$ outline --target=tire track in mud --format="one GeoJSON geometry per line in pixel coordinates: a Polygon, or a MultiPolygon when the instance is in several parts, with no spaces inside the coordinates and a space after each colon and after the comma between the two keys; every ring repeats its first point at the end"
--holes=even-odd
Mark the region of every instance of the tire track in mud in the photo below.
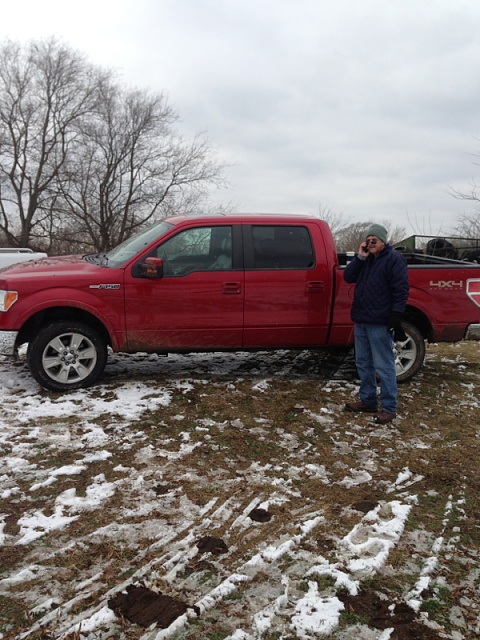
{"type": "MultiPolygon", "coordinates": [[[[315,527],[324,521],[322,512],[311,512],[311,503],[295,509],[295,518],[283,525],[283,538],[279,536],[278,523],[270,523],[266,526],[252,523],[248,516],[255,507],[268,510],[271,505],[282,505],[299,496],[286,482],[280,483],[277,469],[277,481],[269,493],[264,486],[263,493],[258,493],[258,487],[269,464],[263,469],[257,465],[253,470],[253,477],[258,476],[249,492],[242,488],[221,503],[216,497],[200,508],[191,504],[186,518],[178,511],[171,514],[177,521],[176,525],[164,531],[160,537],[130,562],[139,569],[123,583],[102,594],[102,585],[91,580],[75,597],[40,619],[23,637],[27,636],[46,625],[55,622],[58,635],[71,634],[92,626],[99,615],[112,613],[105,610],[108,600],[131,585],[139,583],[162,593],[166,590],[174,597],[187,594],[189,602],[195,609],[190,609],[166,630],[144,638],[163,638],[190,623],[197,609],[202,614],[223,602],[242,585],[247,585],[244,593],[260,594],[251,596],[250,601],[262,602],[265,598],[264,588],[254,584],[259,572],[270,575],[272,584],[283,585],[272,604],[269,594],[266,604],[257,611],[252,607],[255,624],[265,627],[268,621],[278,617],[301,618],[303,598],[297,595],[295,611],[288,603],[287,588],[289,580],[306,580],[312,575],[304,570],[312,566],[314,558],[304,551],[302,559],[281,571],[278,565],[286,555],[296,553],[315,527]],[[184,578],[182,575],[199,554],[197,542],[202,536],[218,530],[231,552],[222,557],[222,561],[214,560],[207,555],[204,561],[221,579],[218,585],[206,591],[199,586],[198,577],[203,573],[194,570],[184,578]],[[245,560],[245,552],[228,562],[242,537],[248,539],[248,547],[261,549],[245,560]],[[83,600],[91,600],[94,591],[101,602],[71,619],[70,612],[83,600]],[[145,557],[159,552],[158,556],[145,563],[145,557]],[[234,564],[232,572],[226,567],[234,564]],[[270,527],[269,535],[264,531],[270,527]]],[[[166,479],[175,474],[179,461],[193,453],[198,445],[179,440],[177,451],[158,448],[153,456],[150,447],[140,449],[137,456],[143,463],[159,458],[164,460],[162,478],[166,479]]],[[[371,541],[367,535],[363,540],[361,532],[366,530],[360,524],[343,543],[351,549],[353,555],[364,554],[374,559],[379,553],[385,554],[385,542],[371,541]]],[[[355,585],[354,568],[347,563],[346,571],[340,571],[336,565],[326,569],[336,581],[339,575],[349,584],[355,585]]],[[[132,475],[120,482],[116,488],[134,492],[137,481],[132,475]]],[[[331,424],[330,416],[311,414],[323,424],[331,424]]],[[[105,535],[105,529],[90,534],[83,542],[105,535]]],[[[403,490],[406,486],[403,478],[396,481],[394,488],[403,490]]],[[[342,609],[338,600],[330,599],[329,604],[336,603],[337,613],[342,609]]],[[[344,565],[348,549],[342,551],[344,565]]],[[[301,450],[294,455],[297,459],[303,455],[301,450]]],[[[350,593],[355,595],[355,587],[351,587],[350,593]]],[[[315,592],[309,598],[316,600],[315,592]]],[[[345,478],[337,483],[346,483],[345,478]]],[[[355,477],[349,480],[355,484],[355,477]]],[[[320,573],[325,573],[325,565],[320,573]]]]}
{"type": "MultiPolygon", "coordinates": [[[[51,623],[55,637],[81,631],[104,640],[118,632],[121,621],[108,606],[108,600],[131,585],[144,583],[151,589],[188,602],[192,608],[167,629],[144,630],[144,639],[179,637],[193,637],[195,626],[205,629],[205,618],[217,616],[219,629],[225,621],[234,620],[237,628],[230,640],[256,640],[272,630],[305,638],[324,623],[312,614],[312,606],[334,627],[343,607],[356,607],[360,597],[354,593],[375,574],[376,563],[401,546],[403,554],[414,548],[417,557],[410,576],[404,576],[411,612],[413,603],[421,598],[426,578],[432,583],[442,564],[442,554],[454,553],[463,497],[454,493],[445,507],[442,532],[433,539],[430,534],[413,546],[415,531],[401,535],[402,510],[417,508],[411,490],[423,477],[407,468],[427,470],[404,451],[420,446],[424,452],[437,437],[435,429],[411,427],[415,435],[411,438],[402,419],[390,430],[368,425],[361,417],[345,421],[340,405],[329,404],[327,395],[323,394],[323,405],[281,399],[283,409],[300,415],[293,420],[275,421],[278,414],[272,411],[268,420],[242,424],[240,419],[217,422],[192,419],[183,432],[171,409],[164,433],[154,435],[155,446],[151,446],[149,426],[137,427],[134,420],[115,418],[102,435],[100,425],[88,440],[86,432],[96,426],[80,421],[70,435],[60,421],[36,431],[38,443],[73,451],[88,441],[90,449],[128,450],[131,433],[133,454],[120,472],[110,467],[120,506],[111,523],[64,544],[69,532],[53,541],[61,546],[46,553],[41,544],[31,550],[33,563],[17,571],[16,593],[25,582],[25,591],[47,594],[55,579],[56,559],[82,547],[87,555],[98,544],[113,545],[123,538],[137,548],[127,561],[134,572],[110,589],[113,580],[105,578],[110,564],[108,558],[78,574],[75,596],[61,584],[67,598],[52,600],[54,609],[43,614],[22,638],[51,623]],[[243,450],[228,449],[230,458],[219,465],[226,441],[234,431],[239,438],[257,438],[273,449],[271,465],[265,464],[266,455],[251,464],[243,450]],[[223,540],[228,551],[222,554],[209,553],[197,544],[208,535],[223,540]],[[271,510],[273,517],[267,522],[253,522],[248,516],[254,508],[271,510]],[[332,546],[317,544],[318,531],[327,527],[332,546]],[[350,512],[355,500],[364,499],[363,517],[350,512]],[[302,425],[304,432],[295,434],[295,422],[302,425]],[[217,482],[219,497],[211,498],[217,482]],[[323,579],[330,587],[320,588],[323,579]]],[[[275,385],[270,375],[259,379],[255,369],[248,380],[251,363],[246,366],[246,386],[233,379],[215,383],[212,397],[228,387],[245,395],[274,392],[279,403],[286,384],[275,385]]],[[[47,483],[54,472],[47,464],[40,474],[28,465],[9,477],[7,490],[23,488],[22,501],[28,503],[33,481],[47,483]]],[[[170,397],[190,394],[196,404],[207,388],[204,379],[183,384],[184,371],[181,380],[149,385],[147,393],[164,392],[170,397]]],[[[29,427],[17,427],[15,444],[28,461],[29,427]]],[[[340,389],[336,399],[357,391],[355,384],[343,383],[342,365],[337,371],[342,384],[328,383],[330,390],[340,389]]],[[[106,407],[114,389],[112,383],[87,395],[87,407],[91,407],[97,393],[106,395],[101,407],[106,407]]],[[[47,508],[53,504],[55,491],[45,490],[47,508]]],[[[82,452],[76,464],[87,464],[82,452]]],[[[399,611],[401,602],[387,603],[399,611]]],[[[36,396],[37,401],[48,403],[51,399],[36,396]]],[[[132,626],[131,633],[138,638],[139,629],[132,626]]],[[[384,632],[372,630],[372,640],[384,632]]],[[[293,370],[300,371],[300,355],[293,370]]],[[[282,365],[288,372],[290,360],[282,365]]]]}
{"type": "MultiPolygon", "coordinates": [[[[279,562],[287,555],[296,554],[303,543],[309,540],[317,525],[323,521],[323,514],[306,514],[295,526],[297,533],[283,540],[277,539],[240,564],[235,571],[230,573],[215,587],[194,601],[190,600],[191,607],[166,629],[150,631],[142,635],[142,640],[163,640],[187,627],[191,621],[223,603],[241,586],[244,590],[243,595],[251,604],[256,601],[264,604],[257,610],[249,608],[248,615],[253,624],[239,618],[238,623],[249,630],[245,637],[259,638],[258,633],[276,623],[276,628],[307,633],[328,633],[337,627],[339,614],[344,607],[339,598],[320,596],[313,586],[315,577],[327,576],[333,579],[336,588],[343,587],[352,596],[358,595],[361,579],[371,574],[384,563],[389,550],[400,538],[410,507],[396,500],[379,506],[367,513],[348,535],[339,541],[332,562],[303,551],[297,560],[290,563],[288,569],[280,571],[279,562]],[[309,579],[309,597],[290,590],[290,583],[309,579]],[[270,575],[268,595],[264,586],[254,583],[259,573],[270,575]],[[312,601],[317,614],[313,617],[304,611],[312,608],[312,601]]],[[[199,552],[194,542],[201,530],[190,532],[177,543],[181,550],[169,558],[159,558],[133,575],[123,589],[139,580],[147,587],[164,593],[164,583],[171,583],[177,593],[189,593],[189,586],[185,580],[178,580],[178,575],[199,552]],[[158,589],[155,573],[161,576],[162,589],[158,589]]],[[[87,621],[98,612],[97,608],[82,613],[81,620],[72,621],[59,630],[64,633],[73,633],[81,629],[81,623],[87,621]]],[[[228,618],[238,618],[239,612],[234,608],[228,618]]],[[[103,601],[114,593],[104,594],[103,601]]],[[[229,527],[224,538],[228,542],[229,527]]],[[[123,590],[121,584],[114,592],[123,590]]],[[[214,511],[209,518],[214,520],[214,511]]]]}
{"type": "MultiPolygon", "coordinates": [[[[26,637],[54,622],[59,636],[80,631],[106,605],[106,601],[132,584],[139,583],[157,588],[159,584],[168,585],[172,593],[178,594],[189,590],[189,578],[181,579],[177,576],[198,556],[202,555],[198,547],[198,541],[213,529],[225,528],[223,539],[230,543],[230,533],[234,532],[237,538],[239,530],[245,530],[249,527],[246,523],[250,513],[255,506],[268,504],[267,496],[256,496],[248,504],[239,490],[239,496],[232,496],[227,500],[218,505],[218,500],[214,499],[198,511],[195,518],[185,520],[179,525],[152,544],[136,558],[132,559],[131,565],[141,566],[126,580],[103,594],[101,584],[98,585],[96,597],[101,599],[101,603],[87,609],[73,619],[69,619],[70,611],[83,600],[91,600],[94,583],[90,581],[71,601],[60,604],[58,608],[39,619],[22,637],[26,637]],[[151,556],[157,552],[161,554],[145,563],[144,559],[146,555],[151,556]]],[[[94,531],[86,538],[77,541],[77,544],[88,544],[88,541],[104,535],[105,531],[94,531]]],[[[57,549],[54,555],[61,555],[66,549],[57,549]]],[[[278,494],[272,498],[277,504],[279,500],[278,494]]],[[[204,596],[206,603],[212,596],[208,594],[204,596]]],[[[198,603],[199,608],[205,606],[198,603]]]]}
{"type": "MultiPolygon", "coordinates": [[[[350,595],[357,595],[361,579],[374,573],[385,561],[389,551],[399,540],[411,505],[397,500],[374,506],[348,534],[338,541],[332,562],[301,547],[310,542],[316,527],[325,520],[322,512],[308,512],[307,505],[284,530],[283,536],[278,536],[278,526],[273,530],[268,543],[262,530],[265,525],[255,523],[248,517],[252,510],[259,505],[268,506],[271,500],[279,502],[278,494],[255,496],[248,503],[244,496],[233,496],[220,504],[214,499],[196,515],[200,522],[186,521],[170,537],[159,540],[150,547],[149,554],[163,550],[168,543],[168,550],[142,566],[122,584],[101,595],[99,603],[70,620],[68,612],[79,600],[79,595],[72,601],[63,604],[55,613],[58,634],[72,634],[89,625],[109,599],[134,584],[141,584],[154,591],[182,597],[192,607],[165,630],[148,632],[141,637],[145,640],[161,640],[185,628],[200,615],[226,602],[235,591],[242,587],[243,596],[250,604],[248,615],[253,621],[253,625],[239,615],[238,609],[234,607],[231,616],[249,630],[245,637],[257,638],[261,629],[273,624],[292,629],[305,627],[308,634],[309,624],[319,625],[318,619],[309,622],[304,610],[313,600],[316,609],[322,611],[332,630],[338,623],[338,617],[343,607],[337,597],[322,598],[311,585],[318,576],[330,576],[336,588],[345,587],[350,595]],[[197,543],[207,532],[223,528],[222,540],[235,551],[230,539],[237,540],[239,531],[250,536],[257,531],[260,544],[258,550],[248,558],[241,557],[234,562],[233,571],[224,571],[231,549],[219,559],[210,554],[200,554],[197,543]],[[202,571],[185,571],[201,555],[204,565],[216,571],[222,579],[215,587],[200,594],[197,580],[202,571]],[[310,601],[297,590],[295,596],[291,583],[297,584],[307,580],[309,587],[310,601]],[[268,589],[263,582],[257,583],[257,575],[269,575],[268,589]],[[284,557],[294,555],[286,567],[278,567],[284,557]],[[60,624],[61,610],[67,618],[60,624]],[[338,612],[331,616],[332,607],[338,612]]],[[[29,633],[54,620],[53,613],[39,621],[29,633]]],[[[249,541],[249,547],[258,545],[254,539],[249,541]]],[[[141,557],[132,563],[141,565],[141,557]]],[[[91,598],[91,590],[84,596],[91,598]]],[[[282,496],[286,502],[291,496],[282,496]]]]}

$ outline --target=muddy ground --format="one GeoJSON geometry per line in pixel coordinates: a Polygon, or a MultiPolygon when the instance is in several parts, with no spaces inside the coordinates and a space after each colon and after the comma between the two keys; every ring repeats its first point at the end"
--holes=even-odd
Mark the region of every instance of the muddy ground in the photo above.
{"type": "Polygon", "coordinates": [[[344,413],[342,404],[358,395],[358,384],[350,356],[340,352],[319,356],[304,352],[187,356],[166,360],[154,357],[113,356],[101,384],[85,391],[57,396],[41,390],[29,377],[24,363],[0,362],[3,400],[0,484],[0,631],[4,638],[43,638],[224,640],[323,638],[366,640],[450,638],[454,640],[480,638],[479,499],[478,447],[480,432],[480,350],[476,344],[429,346],[425,367],[414,380],[401,386],[399,416],[391,425],[375,426],[370,416],[344,413]]]}

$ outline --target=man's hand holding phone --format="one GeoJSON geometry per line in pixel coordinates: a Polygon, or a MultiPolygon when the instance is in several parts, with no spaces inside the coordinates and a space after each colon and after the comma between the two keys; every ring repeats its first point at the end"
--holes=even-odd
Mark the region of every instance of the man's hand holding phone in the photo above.
{"type": "Polygon", "coordinates": [[[369,251],[367,242],[363,242],[360,246],[360,250],[359,251],[360,255],[366,256],[367,255],[369,251]]]}

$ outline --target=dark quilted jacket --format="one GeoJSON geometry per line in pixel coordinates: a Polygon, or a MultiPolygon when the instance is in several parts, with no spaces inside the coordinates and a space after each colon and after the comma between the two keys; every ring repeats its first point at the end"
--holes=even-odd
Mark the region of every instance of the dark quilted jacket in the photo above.
{"type": "Polygon", "coordinates": [[[356,283],[351,311],[351,317],[354,322],[369,324],[387,324],[389,316],[393,314],[403,314],[409,293],[408,274],[407,264],[404,257],[387,244],[377,258],[370,254],[364,261],[357,256],[345,267],[344,278],[347,283],[356,283]]]}

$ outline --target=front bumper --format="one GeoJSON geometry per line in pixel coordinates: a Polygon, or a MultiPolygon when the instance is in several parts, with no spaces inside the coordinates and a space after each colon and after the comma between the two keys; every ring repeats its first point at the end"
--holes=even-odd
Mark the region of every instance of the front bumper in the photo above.
{"type": "Polygon", "coordinates": [[[465,335],[465,339],[468,340],[480,340],[480,323],[476,324],[470,324],[467,328],[466,334],[465,335]]]}
{"type": "Polygon", "coordinates": [[[0,355],[8,356],[16,358],[17,356],[17,350],[16,341],[18,332],[14,331],[0,331],[0,355]]]}

